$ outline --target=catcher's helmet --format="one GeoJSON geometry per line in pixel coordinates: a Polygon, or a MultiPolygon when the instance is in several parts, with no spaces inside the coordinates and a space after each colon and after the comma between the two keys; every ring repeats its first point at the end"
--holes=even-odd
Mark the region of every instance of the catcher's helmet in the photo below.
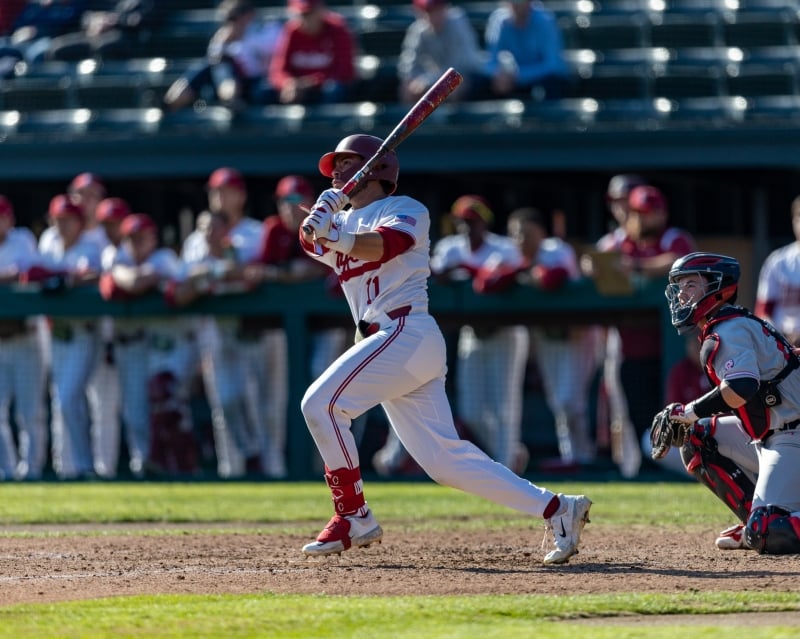
{"type": "MultiPolygon", "coordinates": [[[[362,134],[355,134],[341,140],[334,151],[324,154],[319,161],[319,170],[323,176],[332,177],[337,158],[340,154],[354,154],[360,156],[365,163],[379,148],[383,141],[378,137],[362,134]]],[[[389,195],[395,191],[399,173],[399,163],[395,151],[388,151],[381,160],[367,175],[367,179],[380,180],[384,185],[384,189],[389,195]]],[[[359,165],[355,165],[339,177],[346,182],[363,166],[363,162],[359,165]]]]}
{"type": "Polygon", "coordinates": [[[669,283],[665,292],[670,308],[672,324],[680,334],[686,333],[700,321],[725,303],[735,303],[740,275],[740,266],[737,260],[731,257],[712,253],[695,252],[677,259],[673,264],[669,273],[669,283]],[[698,274],[708,282],[707,290],[701,298],[684,303],[680,300],[678,279],[691,274],[698,274]]]}

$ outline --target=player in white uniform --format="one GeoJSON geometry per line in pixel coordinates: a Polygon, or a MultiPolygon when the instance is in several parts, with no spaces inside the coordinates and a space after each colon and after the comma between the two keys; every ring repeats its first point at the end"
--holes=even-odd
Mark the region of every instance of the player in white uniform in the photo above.
{"type": "MultiPolygon", "coordinates": [[[[130,461],[130,469],[135,476],[141,476],[147,471],[157,475],[191,475],[197,472],[197,450],[188,403],[190,363],[192,352],[183,318],[168,316],[120,317],[116,323],[116,349],[122,393],[122,410],[130,461]]],[[[100,290],[105,299],[134,299],[138,296],[166,289],[169,282],[183,280],[185,269],[173,250],[158,247],[158,229],[151,217],[137,212],[126,217],[121,225],[122,249],[117,251],[113,262],[101,277],[100,290]]]]}
{"type": "Polygon", "coordinates": [[[352,135],[341,140],[334,151],[323,155],[319,163],[320,173],[332,179],[332,188],[323,192],[302,227],[301,240],[306,251],[332,268],[338,276],[361,339],[336,360],[306,391],[300,408],[325,464],[325,479],[331,490],[335,514],[316,540],[302,548],[306,556],[327,555],[380,541],[384,533],[364,498],[358,449],[350,428],[352,420],[380,403],[391,425],[410,454],[435,481],[545,519],[554,533],[555,548],[544,557],[544,563],[565,563],[576,551],[592,502],[584,496],[557,495],[518,476],[467,441],[461,440],[456,432],[445,387],[446,362],[445,341],[435,320],[428,312],[427,282],[430,275],[429,211],[419,202],[406,196],[394,196],[400,167],[393,151],[365,176],[362,189],[352,194],[350,210],[342,211],[348,200],[341,189],[383,142],[370,135],[352,135]]]}
{"type": "MultiPolygon", "coordinates": [[[[36,318],[0,318],[0,479],[40,479],[47,457],[47,436],[44,399],[45,377],[43,343],[38,332],[39,323],[36,318]],[[17,426],[16,443],[10,421],[12,399],[14,403],[14,420],[17,426]]],[[[15,213],[11,202],[0,194],[0,284],[13,283],[39,261],[35,237],[29,229],[15,226],[15,213]]]]}
{"type": "MultiPolygon", "coordinates": [[[[524,471],[528,460],[528,453],[521,441],[521,427],[524,375],[529,349],[529,334],[526,327],[517,325],[487,327],[468,322],[459,330],[456,380],[458,417],[478,436],[494,459],[518,472],[524,471]]],[[[495,216],[484,199],[475,195],[466,195],[456,199],[451,208],[458,233],[442,238],[434,247],[430,266],[433,275],[442,281],[472,279],[474,290],[479,293],[488,293],[483,287],[482,270],[488,267],[518,268],[524,260],[519,248],[510,238],[488,231],[495,216]]]]}
{"type": "MultiPolygon", "coordinates": [[[[264,379],[263,368],[268,365],[262,340],[264,329],[257,321],[230,316],[203,317],[200,344],[203,376],[212,416],[218,474],[225,478],[241,477],[247,470],[263,472],[261,453],[267,448],[266,427],[267,416],[260,409],[266,399],[264,387],[257,387],[257,380],[264,379]]],[[[246,215],[247,191],[245,179],[238,170],[228,167],[220,167],[211,174],[207,183],[209,212],[225,214],[228,225],[228,242],[238,268],[255,261],[260,251],[263,231],[262,223],[246,215]]],[[[182,256],[187,265],[199,265],[211,258],[206,237],[197,235],[185,244],[182,256]]],[[[277,476],[285,475],[285,469],[275,466],[271,472],[277,476]]]]}
{"type": "Polygon", "coordinates": [[[791,205],[791,220],[795,241],[777,249],[768,255],[761,268],[759,276],[754,309],[755,314],[769,321],[785,335],[795,346],[800,346],[800,197],[794,199],[791,205]]]}
{"type": "MultiPolygon", "coordinates": [[[[51,318],[52,380],[51,421],[53,466],[60,479],[93,478],[94,472],[88,408],[87,386],[95,361],[97,349],[97,317],[72,316],[51,318]]],[[[58,195],[51,200],[49,211],[56,233],[45,247],[40,246],[42,272],[39,277],[54,276],[71,285],[94,282],[101,270],[99,245],[83,233],[84,217],[82,209],[65,195],[58,195]]]]}
{"type": "MultiPolygon", "coordinates": [[[[595,360],[597,332],[593,327],[580,326],[535,326],[531,328],[534,356],[538,364],[547,403],[554,417],[560,457],[563,464],[588,464],[594,461],[595,449],[589,433],[588,410],[588,397],[592,374],[597,366],[595,360]]],[[[581,276],[574,248],[562,239],[548,234],[544,218],[537,209],[526,207],[511,212],[508,221],[509,235],[518,243],[525,258],[525,264],[518,281],[532,285],[543,291],[559,290],[566,282],[578,280],[581,276]]]]}
{"type": "MultiPolygon", "coordinates": [[[[713,389],[687,403],[670,404],[655,417],[653,429],[668,429],[671,444],[679,446],[687,470],[712,491],[739,519],[740,523],[721,532],[716,541],[717,548],[729,550],[743,548],[770,554],[800,554],[800,382],[800,359],[788,340],[770,324],[741,307],[735,305],[740,275],[740,264],[730,256],[694,252],[676,260],[671,268],[666,292],[673,326],[682,334],[699,329],[700,359],[713,389]]],[[[654,456],[664,455],[668,449],[657,447],[654,456]]]]}

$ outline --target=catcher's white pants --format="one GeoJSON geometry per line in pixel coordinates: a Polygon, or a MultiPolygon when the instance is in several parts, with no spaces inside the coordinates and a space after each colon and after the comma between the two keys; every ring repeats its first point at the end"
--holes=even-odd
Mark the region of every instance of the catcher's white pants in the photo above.
{"type": "Polygon", "coordinates": [[[392,427],[405,447],[430,477],[439,483],[471,493],[528,514],[541,516],[554,494],[519,477],[469,442],[460,439],[455,428],[448,398],[445,392],[446,356],[444,339],[434,319],[426,313],[413,313],[382,326],[381,330],[351,347],[329,367],[307,390],[301,404],[306,422],[325,463],[330,469],[357,468],[360,464],[356,442],[350,429],[352,419],[380,403],[392,427]]]}

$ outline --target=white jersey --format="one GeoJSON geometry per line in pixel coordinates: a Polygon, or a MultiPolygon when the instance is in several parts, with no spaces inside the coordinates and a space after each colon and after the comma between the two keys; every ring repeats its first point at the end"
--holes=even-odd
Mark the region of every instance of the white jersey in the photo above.
{"type": "Polygon", "coordinates": [[[95,240],[83,233],[72,247],[65,249],[61,236],[56,233],[54,237],[47,238],[43,244],[40,237],[39,251],[41,256],[41,265],[52,271],[64,271],[70,273],[89,271],[99,272],[101,268],[101,249],[95,240]]]}
{"type": "MultiPolygon", "coordinates": [[[[100,250],[104,249],[110,243],[103,227],[99,225],[83,231],[82,239],[88,242],[92,242],[96,244],[100,250]]],[[[39,239],[39,251],[43,253],[51,250],[51,245],[55,242],[61,241],[56,226],[48,226],[42,233],[39,239]]]]}
{"type": "MultiPolygon", "coordinates": [[[[237,260],[244,264],[255,262],[260,255],[263,233],[263,224],[253,218],[243,217],[234,227],[229,230],[228,235],[231,245],[235,251],[237,260]]],[[[202,231],[196,230],[189,234],[183,244],[181,252],[181,259],[188,264],[204,263],[209,256],[207,241],[202,231]]]]}
{"type": "Polygon", "coordinates": [[[581,273],[578,264],[576,254],[572,246],[560,238],[556,237],[548,237],[541,242],[536,257],[536,263],[547,268],[562,268],[567,271],[569,279],[574,281],[581,278],[581,273]]]}
{"type": "Polygon", "coordinates": [[[464,268],[464,280],[483,266],[502,266],[517,267],[523,264],[523,257],[517,245],[510,238],[492,233],[487,233],[482,244],[477,250],[473,251],[468,236],[461,234],[456,234],[442,238],[435,246],[431,260],[431,270],[435,273],[440,273],[453,269],[464,268]]]}
{"type": "Polygon", "coordinates": [[[771,317],[772,322],[778,330],[789,335],[796,335],[800,330],[800,242],[794,242],[770,253],[763,265],[760,272],[757,289],[757,301],[762,303],[773,302],[774,306],[771,317]]]}
{"type": "Polygon", "coordinates": [[[400,231],[412,237],[414,242],[408,250],[388,261],[367,262],[327,249],[322,256],[309,254],[330,266],[337,275],[355,322],[360,320],[373,321],[381,314],[410,305],[413,312],[428,312],[427,281],[430,275],[429,260],[429,233],[430,219],[428,210],[419,202],[406,196],[389,196],[374,202],[363,208],[337,213],[334,219],[336,226],[346,232],[363,233],[382,228],[400,231]]]}
{"type": "Polygon", "coordinates": [[[223,43],[213,38],[207,50],[209,57],[216,58],[225,55],[234,59],[241,70],[247,77],[256,79],[263,77],[267,74],[270,60],[275,50],[282,31],[282,25],[277,21],[267,21],[253,20],[247,26],[244,33],[240,39],[234,41],[223,43]]]}
{"type": "Polygon", "coordinates": [[[29,229],[22,227],[17,227],[9,230],[5,238],[0,245],[0,273],[14,269],[21,274],[39,262],[39,254],[35,237],[29,229]]]}

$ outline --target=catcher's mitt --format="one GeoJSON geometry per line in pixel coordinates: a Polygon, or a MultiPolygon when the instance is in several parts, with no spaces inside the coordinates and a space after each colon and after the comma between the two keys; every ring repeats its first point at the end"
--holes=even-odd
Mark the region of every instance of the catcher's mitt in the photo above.
{"type": "Polygon", "coordinates": [[[656,414],[653,420],[650,431],[650,439],[652,448],[651,453],[652,459],[657,460],[663,458],[667,453],[671,446],[682,446],[688,437],[690,425],[675,421],[671,417],[676,404],[671,404],[656,414]]]}

